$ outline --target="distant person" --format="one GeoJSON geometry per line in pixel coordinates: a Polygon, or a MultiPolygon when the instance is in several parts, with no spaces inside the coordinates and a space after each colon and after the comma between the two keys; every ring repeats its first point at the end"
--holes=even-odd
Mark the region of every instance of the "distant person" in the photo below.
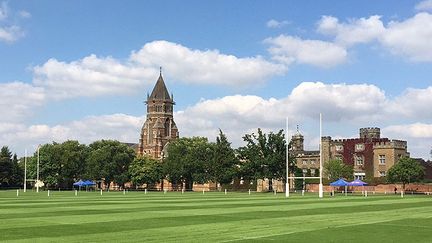
{"type": "Polygon", "coordinates": [[[397,194],[397,188],[395,186],[394,190],[394,194],[397,194]]]}

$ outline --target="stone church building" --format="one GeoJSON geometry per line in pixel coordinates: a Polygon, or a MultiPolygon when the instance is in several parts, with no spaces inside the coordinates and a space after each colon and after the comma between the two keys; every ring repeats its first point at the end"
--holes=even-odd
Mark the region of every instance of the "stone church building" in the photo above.
{"type": "Polygon", "coordinates": [[[159,77],[150,95],[147,95],[146,105],[147,107],[147,116],[141,131],[138,149],[138,154],[143,155],[145,154],[157,159],[161,159],[166,153],[167,144],[173,140],[178,139],[179,135],[178,129],[173,117],[173,107],[175,104],[172,93],[170,96],[161,73],[161,71],[159,77]]]}

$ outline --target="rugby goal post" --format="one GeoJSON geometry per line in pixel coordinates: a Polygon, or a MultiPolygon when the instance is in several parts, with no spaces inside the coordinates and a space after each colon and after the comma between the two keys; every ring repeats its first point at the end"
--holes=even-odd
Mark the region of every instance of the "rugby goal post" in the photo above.
{"type": "Polygon", "coordinates": [[[322,179],[323,173],[322,175],[323,169],[322,148],[322,115],[320,112],[320,119],[319,117],[320,125],[320,129],[319,150],[319,155],[320,159],[319,170],[319,177],[315,177],[309,176],[310,177],[302,176],[289,176],[289,135],[288,137],[289,120],[287,116],[286,121],[286,130],[285,134],[286,138],[286,186],[285,184],[286,196],[288,199],[289,195],[289,180],[292,179],[318,179],[320,180],[319,187],[319,198],[323,198],[323,188],[322,179]]]}

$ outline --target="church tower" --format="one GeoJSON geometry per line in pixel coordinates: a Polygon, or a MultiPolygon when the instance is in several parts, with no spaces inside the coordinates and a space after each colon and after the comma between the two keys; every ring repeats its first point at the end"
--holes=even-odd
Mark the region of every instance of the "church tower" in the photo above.
{"type": "Polygon", "coordinates": [[[139,154],[146,154],[157,159],[161,159],[164,155],[166,146],[169,142],[178,138],[179,137],[178,130],[173,118],[173,107],[175,103],[172,95],[170,96],[163,79],[161,70],[160,75],[150,95],[147,94],[147,101],[145,102],[147,107],[147,115],[146,120],[141,130],[139,145],[139,154]]]}

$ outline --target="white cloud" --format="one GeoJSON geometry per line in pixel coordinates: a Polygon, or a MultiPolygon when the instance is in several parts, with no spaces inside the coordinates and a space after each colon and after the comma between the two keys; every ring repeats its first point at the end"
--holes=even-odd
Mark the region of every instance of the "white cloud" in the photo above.
{"type": "Polygon", "coordinates": [[[0,6],[0,21],[5,20],[8,16],[9,9],[7,5],[7,1],[6,3],[5,1],[1,3],[0,6]]]}
{"type": "Polygon", "coordinates": [[[268,130],[276,131],[285,127],[285,119],[288,115],[293,123],[303,123],[309,120],[317,121],[320,111],[328,122],[342,122],[351,124],[358,122],[370,122],[379,118],[386,100],[384,92],[375,86],[363,84],[356,85],[338,84],[328,84],[307,82],[299,85],[286,97],[279,99],[272,98],[266,99],[256,96],[245,96],[241,95],[229,96],[211,100],[204,100],[175,114],[175,118],[182,135],[189,136],[195,135],[206,136],[212,138],[216,136],[219,127],[230,136],[236,146],[240,145],[242,136],[246,133],[255,131],[258,127],[268,130]]]}
{"type": "Polygon", "coordinates": [[[63,124],[51,126],[44,124],[33,125],[25,126],[24,124],[8,123],[0,123],[0,140],[3,144],[7,144],[11,146],[12,150],[21,153],[26,148],[33,148],[38,144],[51,143],[52,141],[61,142],[68,140],[76,140],[88,144],[94,141],[102,139],[115,139],[124,142],[128,142],[137,143],[139,138],[140,129],[144,121],[144,117],[136,117],[123,114],[111,114],[113,115],[93,116],[87,117],[81,120],[78,120],[63,124]]]}
{"type": "Polygon", "coordinates": [[[126,61],[121,61],[112,57],[99,57],[91,55],[79,60],[67,63],[52,58],[42,65],[34,67],[34,83],[45,88],[56,98],[67,98],[81,96],[94,96],[118,94],[129,94],[141,90],[144,86],[152,84],[157,79],[159,66],[164,66],[165,76],[172,77],[186,83],[223,85],[236,86],[253,85],[264,81],[275,75],[282,74],[286,69],[283,65],[271,63],[260,57],[253,57],[239,58],[232,55],[221,54],[216,50],[203,51],[190,49],[179,44],[163,41],[155,41],[146,44],[138,51],[132,53],[126,61]]]}
{"type": "Polygon", "coordinates": [[[418,13],[413,17],[401,22],[393,21],[389,23],[384,35],[380,39],[381,43],[393,53],[408,57],[411,61],[424,61],[428,62],[432,61],[432,47],[431,43],[432,35],[432,15],[427,13],[418,13]]]}
{"type": "Polygon", "coordinates": [[[1,27],[0,25],[0,41],[3,41],[7,43],[10,43],[14,42],[20,38],[24,36],[24,33],[19,26],[14,25],[12,26],[7,26],[1,27]]]}
{"type": "Polygon", "coordinates": [[[406,90],[403,94],[393,99],[388,108],[390,113],[397,114],[406,117],[420,119],[424,119],[428,120],[432,119],[432,111],[431,107],[432,101],[432,85],[424,89],[414,89],[410,88],[406,90]]]}
{"type": "MultiPolygon", "coordinates": [[[[391,134],[396,137],[403,138],[425,138],[432,139],[432,124],[418,123],[413,123],[415,124],[395,125],[390,126],[383,128],[383,132],[390,134],[391,134]]],[[[432,145],[431,141],[429,145],[432,145]]]]}
{"type": "Polygon", "coordinates": [[[0,122],[18,121],[26,117],[30,114],[34,112],[34,109],[44,104],[46,98],[44,89],[20,82],[12,82],[10,83],[0,84],[0,112],[3,116],[0,116],[0,122]]]}
{"type": "MultiPolygon", "coordinates": [[[[296,86],[288,96],[279,99],[273,98],[265,99],[259,96],[247,95],[226,96],[221,98],[203,100],[181,111],[175,112],[175,119],[181,136],[205,136],[212,140],[217,136],[219,127],[225,132],[235,147],[243,145],[242,136],[247,133],[255,132],[258,127],[266,131],[277,131],[285,128],[285,118],[289,115],[291,124],[300,124],[317,123],[319,113],[323,113],[324,119],[327,124],[342,124],[356,131],[361,126],[394,124],[394,121],[416,119],[420,116],[427,120],[432,119],[432,115],[427,108],[432,87],[424,89],[411,89],[395,98],[386,97],[384,91],[373,85],[363,84],[326,84],[319,82],[306,82],[296,86]],[[403,112],[410,109],[424,109],[421,115],[419,111],[411,113],[403,112]],[[426,106],[416,108],[419,103],[425,103],[426,106]],[[395,108],[402,112],[394,112],[395,108]],[[416,98],[411,102],[404,102],[416,98]]],[[[62,124],[49,126],[45,124],[26,125],[14,122],[0,121],[0,138],[1,142],[21,151],[26,146],[54,141],[61,142],[70,139],[76,139],[83,143],[89,143],[101,139],[115,139],[125,142],[138,142],[140,130],[145,118],[121,114],[99,116],[92,116],[62,124]]],[[[430,144],[432,133],[432,125],[425,123],[418,123],[409,125],[385,126],[382,133],[389,138],[408,140],[410,151],[416,156],[424,156],[425,145],[430,144]]],[[[304,134],[308,142],[312,146],[317,134],[306,131],[304,134]]],[[[336,135],[329,130],[326,135],[336,135]]],[[[343,134],[336,134],[343,137],[343,134]]]]}
{"type": "MultiPolygon", "coordinates": [[[[0,41],[8,43],[12,43],[14,42],[25,35],[24,31],[22,30],[20,26],[15,23],[17,21],[8,20],[13,17],[14,13],[10,10],[6,1],[3,2],[1,2],[0,7],[0,41]]],[[[28,11],[26,13],[29,15],[28,11]]]]}
{"type": "Polygon", "coordinates": [[[286,68],[282,65],[275,64],[267,61],[261,56],[240,58],[232,55],[223,54],[216,50],[205,50],[205,51],[188,48],[179,44],[166,41],[155,41],[145,44],[139,51],[135,52],[131,55],[131,61],[138,63],[139,65],[153,67],[163,66],[165,70],[168,70],[168,75],[187,83],[238,86],[254,84],[262,82],[275,75],[281,74],[285,72],[286,68]]]}
{"type": "Polygon", "coordinates": [[[345,23],[340,23],[338,19],[334,17],[330,16],[323,16],[318,22],[318,32],[328,35],[335,35],[335,42],[345,46],[350,46],[359,43],[367,43],[372,41],[381,36],[385,29],[380,16],[375,15],[368,18],[353,19],[345,23]]]}
{"type": "Polygon", "coordinates": [[[423,1],[422,1],[417,4],[416,3],[415,9],[419,11],[427,11],[432,10],[432,0],[425,0],[423,1]]]}
{"type": "Polygon", "coordinates": [[[280,28],[289,24],[290,24],[290,21],[285,20],[281,21],[277,21],[277,20],[272,19],[268,21],[267,20],[266,26],[269,28],[280,28]]]}
{"type": "Polygon", "coordinates": [[[429,153],[432,148],[432,124],[422,123],[411,123],[413,124],[392,125],[386,127],[382,129],[382,133],[389,137],[408,141],[408,149],[411,153],[411,157],[420,157],[426,159],[432,159],[429,153]]]}
{"type": "Polygon", "coordinates": [[[273,59],[280,62],[288,65],[292,63],[307,64],[326,68],[338,65],[347,61],[347,51],[342,47],[333,43],[317,40],[304,40],[298,37],[281,35],[275,38],[267,38],[264,42],[270,45],[268,50],[272,56],[273,59]]]}
{"type": "Polygon", "coordinates": [[[30,18],[31,16],[32,15],[28,12],[24,10],[22,10],[18,12],[19,16],[22,18],[30,18]]]}
{"type": "Polygon", "coordinates": [[[352,121],[377,120],[384,107],[386,101],[385,92],[374,85],[362,84],[355,84],[351,85],[345,84],[326,84],[319,82],[314,83],[310,82],[305,82],[293,89],[288,99],[288,105],[292,106],[295,115],[300,114],[304,116],[315,117],[321,112],[325,115],[327,120],[334,121],[352,121]]]}
{"type": "Polygon", "coordinates": [[[59,61],[55,59],[50,59],[42,65],[34,67],[34,83],[39,86],[46,88],[50,95],[56,98],[66,98],[84,96],[94,96],[118,94],[126,94],[135,92],[145,85],[153,82],[157,77],[157,72],[155,69],[136,66],[129,63],[123,63],[111,57],[100,58],[95,55],[91,55],[80,60],[68,63],[59,61]]]}
{"type": "Polygon", "coordinates": [[[351,46],[360,43],[368,43],[376,41],[393,54],[407,57],[410,61],[428,62],[432,61],[432,45],[429,44],[432,37],[432,15],[425,12],[421,12],[410,18],[400,21],[391,21],[386,25],[381,21],[380,16],[374,15],[368,18],[352,19],[345,23],[341,23],[337,18],[330,16],[323,16],[318,23],[317,31],[323,34],[334,36],[334,41],[340,45],[351,46]]]}

